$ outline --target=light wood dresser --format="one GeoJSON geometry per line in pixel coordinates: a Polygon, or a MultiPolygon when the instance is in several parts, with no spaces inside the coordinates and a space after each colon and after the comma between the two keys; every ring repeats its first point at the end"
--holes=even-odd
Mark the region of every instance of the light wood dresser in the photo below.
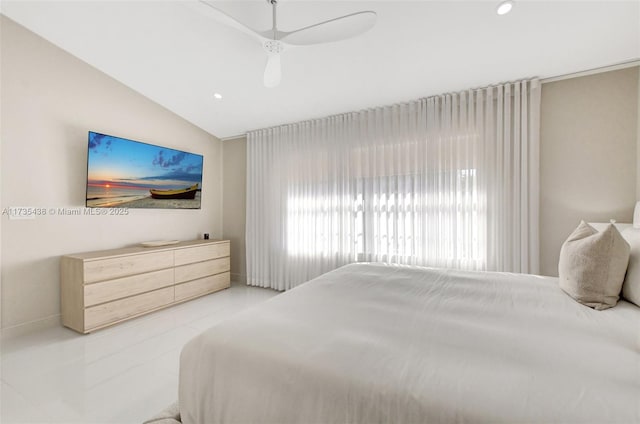
{"type": "Polygon", "coordinates": [[[63,325],[81,333],[88,333],[160,309],[220,290],[230,286],[230,242],[225,240],[196,240],[160,247],[135,247],[75,254],[63,256],[61,260],[61,305],[63,325]]]}

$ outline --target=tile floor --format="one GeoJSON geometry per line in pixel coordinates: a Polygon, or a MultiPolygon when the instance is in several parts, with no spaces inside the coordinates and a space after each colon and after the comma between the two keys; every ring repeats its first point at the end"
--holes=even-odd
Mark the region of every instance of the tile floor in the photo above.
{"type": "Polygon", "coordinates": [[[13,423],[139,423],[151,417],[177,399],[179,351],[187,341],[213,325],[252,305],[274,296],[278,292],[233,283],[232,288],[84,336],[60,326],[52,327],[17,336],[3,336],[0,342],[0,422],[4,424],[13,423]]]}

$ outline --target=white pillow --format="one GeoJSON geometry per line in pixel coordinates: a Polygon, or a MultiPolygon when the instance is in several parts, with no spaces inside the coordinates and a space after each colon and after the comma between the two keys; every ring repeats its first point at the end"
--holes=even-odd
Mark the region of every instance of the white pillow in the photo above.
{"type": "Polygon", "coordinates": [[[629,259],[630,246],[613,225],[608,225],[601,233],[583,221],[565,242],[561,249],[559,265],[559,287],[577,301],[596,310],[606,309],[615,306],[619,298],[629,259]]]}
{"type": "Polygon", "coordinates": [[[627,270],[622,289],[622,296],[627,300],[639,306],[640,306],[640,228],[629,228],[620,233],[630,246],[630,256],[627,270]]]}

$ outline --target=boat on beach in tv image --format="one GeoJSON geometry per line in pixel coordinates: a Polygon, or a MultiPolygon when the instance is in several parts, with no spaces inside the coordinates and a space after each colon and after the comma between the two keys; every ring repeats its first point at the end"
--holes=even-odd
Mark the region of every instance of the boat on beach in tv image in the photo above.
{"type": "Polygon", "coordinates": [[[151,208],[174,209],[201,209],[201,200],[203,161],[203,156],[195,154],[89,131],[86,202],[86,207],[107,208],[151,208]]]}
{"type": "Polygon", "coordinates": [[[169,190],[159,190],[151,189],[150,192],[152,198],[157,199],[194,199],[198,188],[198,184],[183,189],[169,190]]]}

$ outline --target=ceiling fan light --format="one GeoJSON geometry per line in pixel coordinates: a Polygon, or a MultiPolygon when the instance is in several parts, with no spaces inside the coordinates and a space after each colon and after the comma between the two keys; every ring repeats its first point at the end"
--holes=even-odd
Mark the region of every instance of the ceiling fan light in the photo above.
{"type": "Polygon", "coordinates": [[[513,6],[513,1],[509,0],[507,0],[500,3],[497,8],[496,11],[498,15],[504,15],[508,13],[512,10],[513,6]]]}
{"type": "Polygon", "coordinates": [[[268,88],[272,88],[278,86],[281,80],[281,67],[280,54],[273,54],[269,56],[265,69],[264,74],[264,86],[268,88]]]}

